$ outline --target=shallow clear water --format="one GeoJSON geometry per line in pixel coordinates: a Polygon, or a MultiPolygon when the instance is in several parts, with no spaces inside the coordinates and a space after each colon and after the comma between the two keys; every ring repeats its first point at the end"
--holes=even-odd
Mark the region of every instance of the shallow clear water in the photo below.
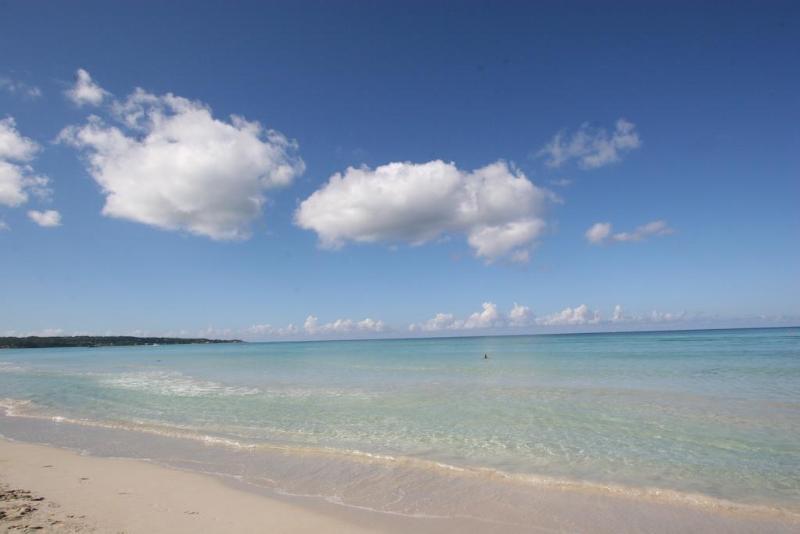
{"type": "MultiPolygon", "coordinates": [[[[105,424],[172,435],[205,437],[207,446],[234,447],[282,446],[282,450],[341,452],[341,458],[368,452],[375,461],[417,461],[445,468],[483,468],[532,480],[555,480],[630,488],[661,488],[746,503],[800,510],[800,328],[712,331],[324,342],[0,351],[0,393],[11,413],[105,424]]],[[[0,433],[11,433],[7,418],[0,422],[0,433]]],[[[274,466],[260,474],[266,477],[276,475],[274,466]]],[[[297,473],[286,472],[286,480],[300,478],[297,473]]]]}

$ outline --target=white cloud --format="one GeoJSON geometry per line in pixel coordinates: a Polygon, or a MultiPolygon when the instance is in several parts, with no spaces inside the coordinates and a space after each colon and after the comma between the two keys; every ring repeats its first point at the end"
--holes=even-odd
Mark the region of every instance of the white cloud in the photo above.
{"type": "Polygon", "coordinates": [[[654,310],[648,313],[637,313],[627,314],[621,305],[616,305],[614,309],[611,321],[613,323],[636,324],[645,325],[650,324],[674,322],[682,321],[688,318],[685,311],[677,312],[663,312],[654,310]]]}
{"type": "Polygon", "coordinates": [[[44,227],[56,227],[61,225],[61,216],[59,212],[55,210],[47,210],[43,211],[31,210],[28,213],[28,217],[38,225],[44,227]]]}
{"type": "Polygon", "coordinates": [[[248,337],[269,337],[273,338],[290,337],[299,338],[307,336],[316,336],[328,334],[334,335],[384,332],[388,330],[383,321],[369,318],[358,321],[351,319],[338,319],[321,325],[315,315],[308,315],[301,329],[292,324],[282,327],[273,326],[269,324],[255,324],[238,331],[228,331],[229,335],[233,334],[248,337]]]}
{"type": "Polygon", "coordinates": [[[294,324],[290,324],[285,327],[274,327],[269,324],[256,324],[244,329],[243,333],[256,336],[281,337],[293,336],[299,334],[299,329],[294,324]]]}
{"type": "Polygon", "coordinates": [[[497,226],[485,226],[471,231],[468,237],[468,242],[473,248],[477,256],[484,258],[490,261],[503,256],[510,255],[513,261],[526,262],[529,258],[529,252],[526,248],[538,237],[542,234],[546,226],[545,220],[539,219],[526,219],[497,226]]]}
{"type": "Polygon", "coordinates": [[[228,121],[213,117],[211,109],[202,103],[169,94],[158,96],[138,89],[124,101],[112,104],[114,117],[121,123],[118,128],[93,115],[85,125],[67,127],[60,133],[59,140],[85,151],[89,172],[101,187],[107,199],[101,213],[107,216],[135,221],[168,230],[184,231],[218,240],[247,239],[251,233],[251,224],[261,215],[266,190],[289,185],[304,169],[304,162],[295,155],[297,145],[278,132],[264,129],[258,122],[251,122],[235,115],[228,121]]]}
{"type": "Polygon", "coordinates": [[[641,319],[643,320],[648,320],[655,323],[680,321],[685,319],[687,315],[685,311],[677,312],[661,312],[654,310],[647,317],[641,319]]]}
{"type": "Polygon", "coordinates": [[[0,121],[0,204],[12,207],[18,206],[28,201],[30,193],[42,197],[47,197],[51,192],[48,187],[49,181],[46,177],[36,175],[28,163],[33,159],[40,148],[38,144],[29,138],[23,136],[17,131],[15,119],[8,117],[0,121]]]}
{"type": "Polygon", "coordinates": [[[556,134],[551,142],[539,151],[536,155],[548,157],[546,163],[549,167],[558,168],[571,160],[577,160],[579,167],[586,169],[595,169],[621,160],[620,153],[640,147],[641,142],[634,124],[622,118],[616,121],[614,132],[610,133],[602,128],[594,128],[585,123],[570,137],[563,131],[556,134]]]}
{"type": "Polygon", "coordinates": [[[386,330],[386,326],[382,321],[369,318],[358,321],[347,319],[338,319],[334,321],[320,325],[316,316],[310,315],[305,320],[303,328],[306,334],[310,335],[331,334],[370,333],[378,333],[386,330]]]}
{"type": "Polygon", "coordinates": [[[640,241],[652,236],[662,236],[671,234],[673,231],[664,220],[657,220],[638,227],[632,232],[625,232],[614,234],[613,239],[617,241],[640,241]]]}
{"type": "Polygon", "coordinates": [[[524,326],[529,325],[533,317],[532,311],[528,306],[520,305],[515,302],[508,315],[509,323],[512,326],[524,326]]]}
{"type": "Polygon", "coordinates": [[[636,313],[630,314],[626,313],[621,305],[614,306],[611,318],[605,318],[598,310],[594,310],[584,303],[575,307],[567,307],[555,313],[536,317],[530,308],[515,302],[507,314],[500,312],[494,303],[484,302],[481,311],[473,313],[463,320],[450,313],[438,313],[428,321],[410,324],[408,328],[409,332],[426,333],[447,331],[456,332],[477,329],[483,330],[534,327],[563,327],[576,326],[602,330],[607,329],[613,324],[617,327],[628,325],[634,329],[664,323],[674,323],[685,321],[688,317],[685,312],[664,312],[654,311],[640,314],[636,313]]]}
{"type": "Polygon", "coordinates": [[[454,164],[438,160],[420,164],[395,162],[372,169],[350,167],[345,172],[333,175],[326,184],[301,203],[295,214],[297,226],[317,232],[322,247],[334,249],[342,246],[348,241],[365,243],[384,242],[402,242],[419,245],[448,234],[463,233],[476,254],[489,262],[507,255],[521,261],[545,228],[544,209],[547,200],[556,198],[553,194],[536,186],[520,172],[512,170],[505,162],[500,161],[470,172],[458,169],[454,164]]]}
{"type": "Polygon", "coordinates": [[[313,333],[317,332],[318,326],[318,318],[310,314],[306,319],[304,323],[304,327],[303,327],[306,332],[313,333]]]}
{"type": "Polygon", "coordinates": [[[465,319],[459,319],[449,313],[437,313],[434,317],[423,323],[416,323],[409,325],[409,331],[415,331],[430,332],[452,330],[466,330],[525,326],[530,324],[533,318],[530,308],[516,303],[507,315],[500,313],[495,303],[490,302],[483,302],[481,311],[474,312],[465,319]]]}
{"type": "Polygon", "coordinates": [[[596,223],[589,228],[585,234],[586,239],[592,244],[598,245],[610,242],[630,242],[643,241],[651,237],[657,237],[671,234],[675,231],[663,220],[656,220],[637,227],[633,232],[623,232],[612,234],[612,227],[611,223],[596,223]]]}
{"type": "Polygon", "coordinates": [[[90,75],[86,70],[79,68],[76,72],[75,77],[76,81],[72,88],[66,91],[65,94],[72,102],[81,107],[86,104],[98,107],[109,94],[109,93],[96,83],[95,83],[90,75]]]}
{"type": "Polygon", "coordinates": [[[38,144],[31,139],[21,135],[16,128],[16,122],[12,117],[8,117],[0,121],[0,159],[6,160],[23,161],[29,161],[34,157],[40,148],[38,144]]]}
{"type": "Polygon", "coordinates": [[[549,315],[537,318],[536,320],[537,324],[548,326],[575,325],[579,325],[596,324],[600,322],[601,318],[599,312],[590,310],[586,304],[582,304],[574,308],[568,307],[559,312],[549,315]]]}
{"type": "Polygon", "coordinates": [[[482,305],[482,311],[471,314],[464,324],[464,329],[483,328],[489,328],[494,326],[498,326],[501,322],[501,318],[496,305],[490,302],[484,302],[482,305]]]}
{"type": "Polygon", "coordinates": [[[386,328],[385,324],[382,321],[369,318],[366,318],[356,323],[357,329],[361,331],[378,332],[384,331],[386,328]]]}
{"type": "Polygon", "coordinates": [[[0,220],[0,231],[6,231],[10,229],[9,225],[4,221],[2,220],[0,220]]]}
{"type": "Polygon", "coordinates": [[[454,314],[444,313],[437,313],[434,317],[424,323],[416,324],[412,324],[408,327],[410,331],[418,331],[416,330],[427,331],[456,330],[463,328],[464,321],[455,319],[454,314]]]}
{"type": "Polygon", "coordinates": [[[42,96],[42,92],[38,87],[30,85],[24,82],[5,77],[0,77],[0,89],[5,91],[10,94],[20,96],[27,99],[35,99],[42,96]]]}
{"type": "Polygon", "coordinates": [[[612,225],[606,222],[607,223],[596,223],[593,225],[586,231],[585,236],[588,241],[593,244],[597,244],[605,242],[611,233],[612,225]]]}

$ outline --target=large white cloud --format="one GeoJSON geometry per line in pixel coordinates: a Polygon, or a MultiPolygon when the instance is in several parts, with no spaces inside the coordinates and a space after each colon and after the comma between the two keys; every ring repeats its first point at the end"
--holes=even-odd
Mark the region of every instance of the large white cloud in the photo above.
{"type": "Polygon", "coordinates": [[[47,197],[51,192],[48,186],[49,180],[45,177],[35,174],[29,163],[35,156],[41,147],[31,139],[21,135],[17,129],[15,120],[11,117],[7,118],[0,120],[0,204],[12,207],[18,206],[28,201],[30,193],[42,197],[47,197]]]}
{"type": "Polygon", "coordinates": [[[110,94],[96,83],[88,72],[81,68],[76,71],[74,85],[64,93],[68,99],[78,106],[88,105],[97,106],[103,103],[104,99],[110,94]]]}
{"type": "Polygon", "coordinates": [[[343,173],[334,174],[326,184],[301,203],[295,214],[296,225],[317,232],[323,248],[337,248],[349,241],[366,243],[379,242],[403,242],[418,245],[448,234],[465,234],[476,255],[490,261],[506,255],[525,260],[528,250],[546,226],[543,216],[546,199],[554,197],[551,193],[536,186],[520,172],[512,170],[503,160],[470,172],[459,169],[452,163],[436,160],[425,163],[394,162],[371,169],[367,167],[349,168],[343,173]]]}
{"type": "Polygon", "coordinates": [[[94,115],[83,125],[67,127],[61,133],[58,139],[85,151],[89,171],[107,197],[102,214],[146,224],[164,229],[184,231],[218,240],[246,239],[250,236],[252,222],[261,215],[267,189],[289,185],[304,169],[304,163],[296,154],[296,144],[278,132],[264,129],[260,124],[233,115],[228,122],[214,117],[210,108],[202,103],[170,94],[156,95],[138,89],[125,100],[113,104],[113,116],[120,124],[110,125],[94,115]]]}
{"type": "Polygon", "coordinates": [[[576,160],[581,168],[588,169],[598,168],[620,160],[622,152],[633,150],[641,146],[641,141],[633,123],[622,118],[616,121],[614,131],[610,133],[602,128],[594,128],[585,123],[574,133],[570,136],[564,131],[557,133],[551,141],[539,151],[537,155],[548,157],[546,164],[550,167],[557,168],[571,160],[576,160]]]}
{"type": "Polygon", "coordinates": [[[592,244],[599,245],[611,242],[633,242],[646,240],[650,237],[657,237],[672,234],[674,230],[663,220],[656,220],[639,226],[630,232],[626,232],[612,233],[613,228],[610,222],[594,223],[585,233],[586,239],[592,244]]]}

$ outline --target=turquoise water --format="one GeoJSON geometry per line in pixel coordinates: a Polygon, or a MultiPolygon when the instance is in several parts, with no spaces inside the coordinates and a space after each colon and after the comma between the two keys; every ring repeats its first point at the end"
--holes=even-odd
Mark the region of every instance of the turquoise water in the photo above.
{"type": "MultiPolygon", "coordinates": [[[[800,328],[709,331],[292,343],[169,346],[121,348],[0,350],[0,396],[17,423],[27,417],[157,434],[201,439],[207,448],[250,450],[247,465],[260,466],[255,450],[277,446],[281,451],[334,454],[336,461],[367,456],[373,467],[401,459],[452,470],[465,469],[532,481],[557,481],[611,488],[658,488],[741,503],[800,510],[800,328]]],[[[299,474],[264,459],[261,476],[298,481],[299,474]]],[[[0,419],[1,434],[16,433],[8,417],[0,419]]],[[[314,491],[334,491],[335,479],[314,491]]],[[[353,477],[353,471],[331,476],[353,477]]]]}

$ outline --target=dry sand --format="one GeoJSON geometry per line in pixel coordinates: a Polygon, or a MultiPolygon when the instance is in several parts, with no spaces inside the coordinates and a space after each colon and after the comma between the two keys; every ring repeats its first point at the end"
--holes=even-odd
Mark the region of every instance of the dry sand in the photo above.
{"type": "Polygon", "coordinates": [[[0,531],[167,533],[232,532],[359,533],[371,530],[294,505],[233,488],[211,477],[169,469],[141,461],[90,457],[55,448],[0,440],[0,531]]]}

